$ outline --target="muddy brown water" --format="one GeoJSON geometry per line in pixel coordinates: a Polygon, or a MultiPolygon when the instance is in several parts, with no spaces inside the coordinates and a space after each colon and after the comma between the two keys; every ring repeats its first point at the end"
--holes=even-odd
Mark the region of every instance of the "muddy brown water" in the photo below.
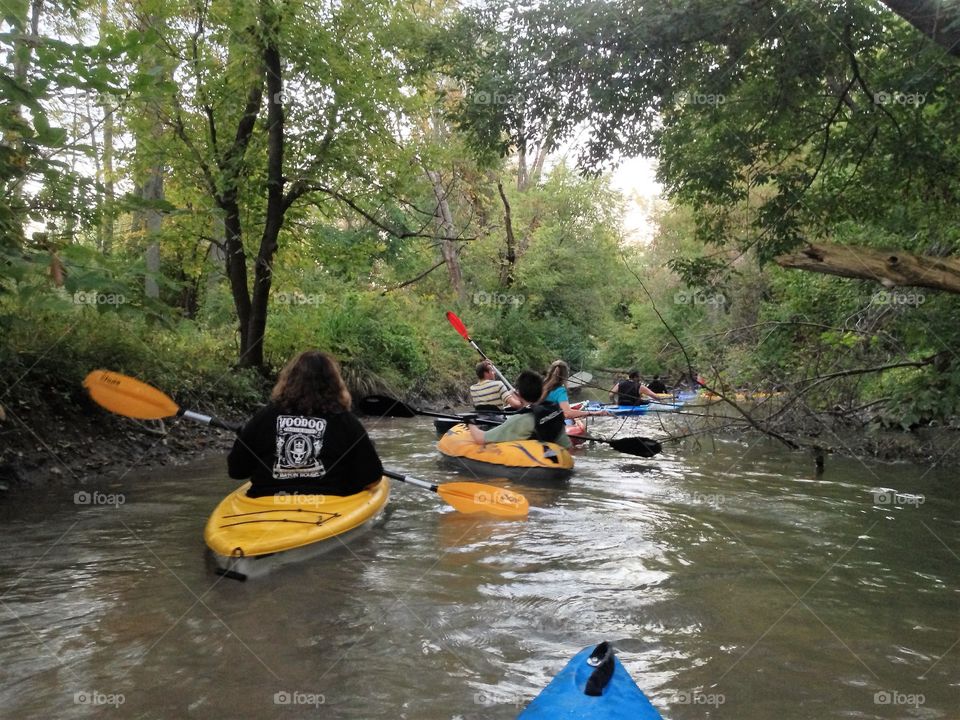
{"type": "MultiPolygon", "coordinates": [[[[535,508],[526,522],[499,521],[457,514],[429,493],[395,483],[385,522],[348,546],[244,584],[215,576],[206,563],[202,534],[207,515],[233,487],[219,458],[151,473],[134,469],[119,482],[7,494],[2,507],[0,581],[0,716],[14,718],[392,718],[459,720],[514,718],[575,651],[604,639],[614,641],[628,670],[666,718],[846,718],[959,718],[960,714],[960,492],[955,469],[883,465],[829,457],[824,475],[816,475],[810,457],[768,443],[720,441],[675,447],[649,461],[627,457],[601,446],[579,453],[574,478],[561,485],[490,481],[519,488],[535,508]]],[[[434,480],[473,479],[438,463],[430,421],[418,419],[371,423],[372,434],[389,467],[434,480]]],[[[658,434],[656,421],[643,417],[625,425],[620,434],[658,434]]]]}

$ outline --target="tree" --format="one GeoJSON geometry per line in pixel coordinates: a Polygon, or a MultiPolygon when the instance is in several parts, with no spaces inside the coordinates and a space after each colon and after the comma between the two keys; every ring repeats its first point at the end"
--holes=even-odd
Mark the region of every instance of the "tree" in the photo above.
{"type": "MultiPolygon", "coordinates": [[[[467,99],[477,92],[494,92],[487,82],[501,81],[501,94],[518,93],[508,108],[481,110],[466,101],[460,111],[460,124],[486,148],[520,147],[532,138],[568,138],[584,126],[590,129],[582,145],[581,167],[597,170],[624,154],[656,154],[660,177],[672,199],[695,207],[700,237],[709,243],[755,249],[763,262],[804,242],[806,238],[826,236],[844,222],[862,223],[903,235],[905,250],[916,252],[953,243],[959,226],[954,209],[958,199],[960,111],[952,100],[960,89],[954,61],[898,18],[860,1],[827,7],[791,0],[741,3],[579,3],[555,2],[523,4],[509,12],[472,11],[469,16],[504,48],[492,55],[510,57],[501,75],[460,72],[467,99]],[[737,204],[757,201],[753,227],[746,233],[730,218],[737,204]]],[[[946,43],[955,29],[952,10],[936,24],[935,37],[946,43]]],[[[892,3],[919,25],[933,29],[921,13],[906,13],[905,4],[892,3]]]]}
{"type": "Polygon", "coordinates": [[[401,105],[398,62],[382,51],[392,43],[393,19],[389,7],[350,2],[334,7],[304,2],[280,4],[267,0],[252,4],[235,2],[222,9],[200,4],[188,20],[192,30],[168,36],[165,43],[175,57],[179,46],[188,50],[177,72],[189,82],[181,83],[172,99],[168,121],[196,164],[198,180],[222,214],[227,272],[239,325],[241,366],[261,367],[274,262],[288,210],[299,201],[341,203],[356,213],[364,210],[356,198],[373,194],[359,186],[394,145],[386,121],[401,105]],[[255,251],[248,248],[246,227],[261,226],[255,251]],[[250,258],[253,262],[252,279],[247,271],[250,258]]]}

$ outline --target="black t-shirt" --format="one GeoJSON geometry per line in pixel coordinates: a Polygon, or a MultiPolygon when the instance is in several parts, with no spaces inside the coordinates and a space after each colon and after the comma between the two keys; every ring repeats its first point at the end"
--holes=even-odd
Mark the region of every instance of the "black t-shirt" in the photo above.
{"type": "Polygon", "coordinates": [[[617,396],[617,404],[620,406],[634,406],[645,403],[640,397],[639,384],[632,380],[626,380],[620,380],[616,388],[617,396]]]}
{"type": "Polygon", "coordinates": [[[231,478],[251,480],[252,486],[247,494],[252,497],[281,493],[348,495],[356,493],[382,477],[383,468],[374,446],[359,420],[349,412],[317,416],[307,416],[283,412],[270,402],[252,417],[241,430],[228,458],[228,471],[231,478]]]}
{"type": "Polygon", "coordinates": [[[666,386],[660,379],[655,379],[647,386],[652,392],[657,393],[663,394],[669,392],[666,386]]]}

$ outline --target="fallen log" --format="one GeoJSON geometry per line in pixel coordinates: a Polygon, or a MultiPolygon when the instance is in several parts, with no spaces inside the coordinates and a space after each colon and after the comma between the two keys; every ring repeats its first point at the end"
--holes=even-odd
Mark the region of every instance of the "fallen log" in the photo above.
{"type": "Polygon", "coordinates": [[[917,255],[900,250],[883,250],[861,246],[851,246],[828,243],[809,243],[802,249],[776,257],[775,262],[783,268],[797,269],[859,279],[875,280],[888,288],[899,286],[924,287],[954,293],[960,293],[960,259],[952,257],[940,257],[925,255],[917,255]]]}

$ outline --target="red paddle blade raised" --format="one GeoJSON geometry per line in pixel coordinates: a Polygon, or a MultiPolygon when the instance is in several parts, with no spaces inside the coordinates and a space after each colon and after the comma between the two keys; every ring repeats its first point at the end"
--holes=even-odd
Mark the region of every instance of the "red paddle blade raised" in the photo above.
{"type": "Polygon", "coordinates": [[[458,333],[466,340],[470,340],[468,332],[464,324],[456,314],[451,311],[447,311],[446,316],[449,322],[458,333]]]}

